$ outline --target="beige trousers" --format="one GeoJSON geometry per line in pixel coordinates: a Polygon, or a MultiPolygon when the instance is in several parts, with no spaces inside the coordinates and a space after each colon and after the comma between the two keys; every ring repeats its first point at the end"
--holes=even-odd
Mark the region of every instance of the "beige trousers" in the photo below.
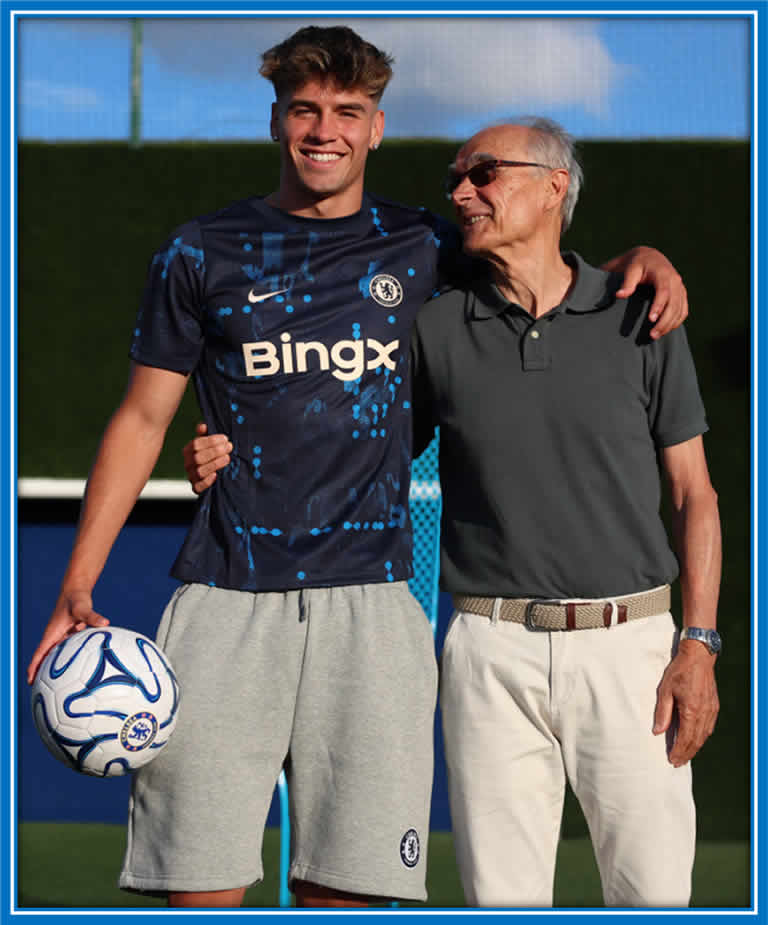
{"type": "Polygon", "coordinates": [[[580,802],[589,827],[607,906],[644,907],[685,907],[689,901],[695,842],[695,821],[690,764],[676,769],[667,761],[667,739],[652,734],[657,685],[676,645],[677,633],[670,612],[613,627],[565,632],[533,632],[520,625],[455,611],[447,633],[442,656],[440,691],[452,821],[459,869],[467,902],[472,906],[535,907],[552,906],[554,872],[566,778],[580,802]]]}

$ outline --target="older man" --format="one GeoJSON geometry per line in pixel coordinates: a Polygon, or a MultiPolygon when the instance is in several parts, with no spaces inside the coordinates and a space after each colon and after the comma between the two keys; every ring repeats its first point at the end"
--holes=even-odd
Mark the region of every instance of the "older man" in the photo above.
{"type": "Polygon", "coordinates": [[[714,664],[721,643],[715,629],[721,558],[717,500],[710,482],[701,435],[708,428],[683,328],[656,342],[648,336],[646,309],[653,292],[617,298],[618,279],[559,249],[578,197],[581,175],[570,138],[554,122],[534,119],[482,130],[461,148],[446,182],[462,228],[465,252],[485,259],[488,269],[465,290],[446,293],[419,312],[414,339],[414,393],[423,420],[441,425],[440,473],[444,499],[441,566],[442,586],[452,593],[455,609],[442,653],[441,694],[452,818],[462,882],[469,903],[481,906],[550,906],[566,779],[581,803],[590,831],[608,906],[684,906],[688,904],[696,833],[689,761],[714,728],[718,708],[714,664]],[[677,559],[669,545],[659,513],[660,493],[657,454],[671,491],[677,559]],[[679,561],[684,629],[679,638],[668,607],[679,561]]]}

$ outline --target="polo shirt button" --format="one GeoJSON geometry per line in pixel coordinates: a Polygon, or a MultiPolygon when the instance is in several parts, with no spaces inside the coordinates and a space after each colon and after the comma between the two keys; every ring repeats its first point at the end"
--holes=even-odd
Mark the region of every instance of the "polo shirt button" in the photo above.
{"type": "Polygon", "coordinates": [[[537,339],[541,336],[538,330],[533,330],[529,336],[533,339],[537,339]]]}

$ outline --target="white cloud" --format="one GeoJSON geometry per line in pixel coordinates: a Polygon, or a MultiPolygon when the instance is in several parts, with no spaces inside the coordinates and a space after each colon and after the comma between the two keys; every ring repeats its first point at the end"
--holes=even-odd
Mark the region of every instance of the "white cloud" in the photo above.
{"type": "Polygon", "coordinates": [[[75,85],[69,85],[43,79],[25,79],[20,82],[20,106],[38,109],[69,109],[73,110],[98,109],[104,105],[104,100],[101,94],[91,88],[75,85]]]}
{"type": "Polygon", "coordinates": [[[600,105],[616,81],[618,68],[598,38],[595,26],[585,21],[505,19],[478,20],[442,20],[418,24],[421,28],[405,27],[387,45],[396,49],[397,69],[392,88],[399,95],[407,95],[422,86],[438,101],[463,104],[502,105],[580,103],[590,109],[600,105]],[[431,27],[425,35],[426,24],[431,27]]]}
{"type": "Polygon", "coordinates": [[[346,24],[395,57],[395,75],[384,97],[389,134],[454,134],[457,123],[471,123],[474,117],[482,124],[492,112],[495,118],[560,106],[576,106],[597,117],[604,113],[623,72],[601,41],[596,20],[560,18],[472,17],[444,18],[404,17],[336,20],[335,19],[257,18],[240,19],[145,20],[145,45],[167,68],[186,75],[239,81],[252,86],[259,81],[258,72],[262,52],[305,24],[346,24]]]}
{"type": "Polygon", "coordinates": [[[439,20],[419,25],[430,26],[430,30],[407,28],[393,35],[389,47],[396,49],[397,69],[386,99],[387,114],[396,118],[399,128],[417,128],[434,120],[441,129],[453,120],[486,121],[490,112],[500,116],[541,111],[552,107],[577,106],[594,115],[604,113],[621,71],[601,42],[594,23],[582,20],[507,19],[439,20]],[[422,112],[415,118],[414,105],[422,112]]]}
{"type": "MultiPolygon", "coordinates": [[[[147,138],[266,138],[272,89],[258,74],[262,52],[305,24],[346,23],[396,57],[395,76],[384,98],[388,137],[432,135],[460,140],[490,122],[522,114],[542,114],[559,120],[578,137],[746,137],[749,133],[749,22],[709,16],[681,18],[551,15],[532,18],[512,15],[358,16],[346,20],[251,14],[241,17],[191,16],[144,19],[144,110],[147,138]]],[[[73,137],[86,130],[69,117],[78,110],[87,117],[87,137],[122,137],[126,131],[131,33],[130,18],[77,17],[24,18],[19,29],[21,126],[47,137],[73,137]]]]}

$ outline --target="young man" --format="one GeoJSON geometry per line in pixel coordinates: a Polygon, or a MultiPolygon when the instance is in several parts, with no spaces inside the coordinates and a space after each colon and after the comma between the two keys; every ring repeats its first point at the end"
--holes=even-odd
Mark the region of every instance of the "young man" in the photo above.
{"type": "MultiPolygon", "coordinates": [[[[365,158],[381,141],[385,118],[377,105],[392,71],[388,57],[347,28],[304,28],[265,54],[262,72],[276,87],[270,129],[282,152],[279,189],[267,197],[250,199],[183,225],[154,257],[131,353],[134,361],[127,393],[107,428],[89,481],[78,534],[57,605],[27,672],[31,680],[43,655],[65,635],[107,621],[93,610],[91,593],[108,553],[154,464],[191,373],[207,426],[232,438],[231,464],[200,504],[172,573],[184,583],[167,607],[157,636],[178,673],[183,698],[178,727],[164,753],[135,777],[122,887],[168,894],[171,906],[239,906],[247,886],[260,879],[263,828],[275,782],[284,765],[292,795],[294,850],[291,877],[299,906],[364,905],[369,897],[423,900],[432,769],[432,727],[437,679],[430,627],[408,589],[412,543],[407,502],[411,456],[409,334],[417,310],[436,288],[443,264],[455,264],[454,230],[432,214],[375,199],[363,190],[365,158]]],[[[660,321],[662,329],[679,322],[687,310],[678,277],[661,256],[644,250],[627,274],[630,289],[653,262],[675,297],[660,321]]]]}

